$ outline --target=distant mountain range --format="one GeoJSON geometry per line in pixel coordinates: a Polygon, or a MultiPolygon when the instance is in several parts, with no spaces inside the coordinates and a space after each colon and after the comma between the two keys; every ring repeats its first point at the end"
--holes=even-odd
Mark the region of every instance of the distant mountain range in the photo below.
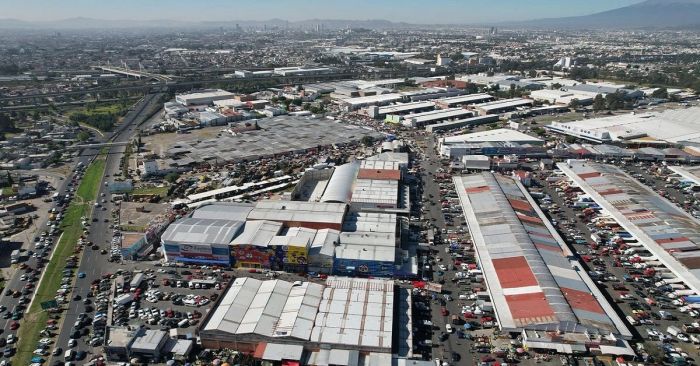
{"type": "MultiPolygon", "coordinates": [[[[648,0],[637,4],[584,16],[553,18],[516,22],[507,22],[493,25],[532,28],[593,29],[664,28],[700,28],[700,0],[648,0]]],[[[320,24],[326,29],[362,28],[375,29],[418,28],[435,27],[440,25],[415,24],[396,22],[381,19],[367,20],[314,19],[300,21],[290,21],[279,19],[260,21],[243,20],[194,22],[163,19],[145,20],[108,20],[79,17],[61,20],[37,22],[14,19],[0,19],[0,29],[115,29],[126,28],[130,29],[145,28],[200,28],[233,27],[237,25],[243,28],[253,27],[312,28],[320,24]]]]}
{"type": "Polygon", "coordinates": [[[648,0],[637,4],[584,16],[544,19],[522,22],[514,22],[509,25],[539,28],[588,29],[668,28],[695,28],[700,27],[700,0],[648,0]]]}

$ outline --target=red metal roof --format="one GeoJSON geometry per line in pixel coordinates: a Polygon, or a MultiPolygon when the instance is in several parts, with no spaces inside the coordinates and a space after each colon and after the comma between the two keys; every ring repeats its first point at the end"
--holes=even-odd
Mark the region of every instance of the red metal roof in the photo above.
{"type": "Polygon", "coordinates": [[[590,173],[585,173],[579,174],[579,177],[583,179],[591,178],[593,177],[597,177],[601,175],[601,173],[597,172],[588,172],[590,173]]]}
{"type": "Polygon", "coordinates": [[[262,359],[263,356],[267,345],[267,343],[263,342],[257,344],[253,355],[255,359],[262,359]]]}
{"type": "Polygon", "coordinates": [[[487,186],[480,186],[478,187],[473,187],[465,189],[466,193],[471,194],[475,193],[479,193],[484,192],[489,190],[489,187],[487,186]]]}
{"type": "Polygon", "coordinates": [[[542,225],[544,223],[538,218],[537,218],[525,215],[516,212],[517,215],[520,220],[523,221],[542,225]]]}
{"type": "Polygon", "coordinates": [[[531,205],[526,201],[517,199],[509,198],[508,200],[512,208],[516,210],[527,211],[531,211],[532,209],[531,205]]]}
{"type": "Polygon", "coordinates": [[[543,292],[538,292],[532,293],[505,296],[507,302],[513,319],[520,319],[535,323],[548,321],[545,318],[553,317],[554,313],[546,299],[546,298],[543,292]]]}
{"type": "Polygon", "coordinates": [[[593,312],[600,314],[605,314],[605,311],[603,310],[598,302],[590,293],[572,289],[568,288],[561,287],[560,289],[572,308],[586,311],[593,312]]]}
{"type": "Polygon", "coordinates": [[[381,169],[360,169],[357,178],[360,179],[390,180],[400,180],[401,176],[401,172],[399,170],[381,169]]]}
{"type": "Polygon", "coordinates": [[[656,240],[657,243],[660,244],[665,244],[672,243],[689,241],[689,238],[685,237],[679,237],[675,238],[669,238],[656,240]]]}
{"type": "Polygon", "coordinates": [[[538,244],[536,243],[534,244],[536,248],[544,250],[553,251],[561,253],[562,251],[560,247],[558,246],[554,246],[542,244],[538,244]]]}
{"type": "Polygon", "coordinates": [[[521,256],[519,257],[504,258],[498,259],[493,259],[492,262],[496,271],[500,284],[502,288],[514,288],[539,285],[534,275],[525,258],[521,256]]]}
{"type": "Polygon", "coordinates": [[[624,193],[624,191],[614,188],[616,189],[610,189],[602,191],[599,192],[600,195],[604,196],[608,195],[619,194],[624,193]]]}

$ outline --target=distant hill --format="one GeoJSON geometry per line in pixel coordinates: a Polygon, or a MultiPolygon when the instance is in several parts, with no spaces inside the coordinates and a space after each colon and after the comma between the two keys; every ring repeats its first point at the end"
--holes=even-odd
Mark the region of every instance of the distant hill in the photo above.
{"type": "MultiPolygon", "coordinates": [[[[53,21],[33,22],[14,19],[0,19],[0,29],[127,29],[150,28],[216,28],[221,27],[230,28],[238,25],[243,28],[254,27],[258,28],[267,27],[312,29],[321,24],[326,29],[364,28],[369,29],[411,29],[441,26],[440,25],[414,24],[379,19],[359,20],[327,19],[313,19],[298,21],[289,21],[281,19],[259,20],[206,21],[200,22],[163,19],[145,20],[107,20],[78,17],[53,21]]],[[[504,22],[499,25],[533,28],[590,29],[669,28],[700,28],[700,0],[648,0],[637,4],[589,15],[515,22],[504,22]]]]}
{"type": "Polygon", "coordinates": [[[542,28],[617,29],[628,28],[693,28],[700,27],[700,0],[648,0],[637,4],[584,16],[542,19],[524,22],[510,23],[509,24],[529,27],[542,28]]]}

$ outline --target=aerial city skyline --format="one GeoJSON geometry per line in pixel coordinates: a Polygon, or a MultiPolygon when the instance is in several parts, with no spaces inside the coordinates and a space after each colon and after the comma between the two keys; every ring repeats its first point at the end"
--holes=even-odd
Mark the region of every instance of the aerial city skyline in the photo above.
{"type": "Polygon", "coordinates": [[[316,19],[384,19],[422,24],[462,24],[501,21],[517,21],[556,17],[585,15],[642,2],[641,0],[594,0],[583,2],[573,2],[562,7],[561,2],[550,0],[533,0],[526,3],[514,0],[502,0],[497,2],[482,0],[438,0],[429,2],[410,0],[382,0],[378,1],[360,0],[351,2],[308,0],[295,2],[284,0],[268,0],[257,2],[253,7],[247,2],[235,0],[207,0],[193,10],[192,2],[186,0],[154,1],[141,1],[129,0],[117,2],[98,2],[86,0],[71,0],[67,2],[59,2],[43,0],[16,1],[2,0],[0,6],[3,10],[1,17],[37,21],[48,21],[79,17],[114,20],[137,20],[170,19],[185,21],[267,20],[275,18],[293,21],[316,19]]]}

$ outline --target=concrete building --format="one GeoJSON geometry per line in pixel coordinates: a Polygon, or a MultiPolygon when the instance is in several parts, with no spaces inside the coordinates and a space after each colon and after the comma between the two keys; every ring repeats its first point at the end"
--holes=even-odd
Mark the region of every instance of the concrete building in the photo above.
{"type": "Polygon", "coordinates": [[[513,99],[508,99],[478,104],[472,106],[478,111],[480,115],[497,114],[514,111],[520,108],[533,105],[533,101],[529,99],[519,98],[511,98],[513,99]]]}
{"type": "Polygon", "coordinates": [[[343,203],[299,202],[301,201],[280,201],[264,200],[256,203],[255,207],[248,216],[248,220],[263,220],[274,221],[282,223],[289,227],[305,227],[313,229],[331,229],[340,230],[345,215],[347,210],[347,205],[343,203]]]}
{"type": "Polygon", "coordinates": [[[594,97],[588,94],[582,93],[577,93],[573,91],[553,90],[547,89],[543,89],[530,92],[530,98],[534,99],[534,100],[547,102],[553,104],[569,105],[573,100],[577,100],[580,105],[591,105],[594,97]]]}
{"type": "Polygon", "coordinates": [[[217,90],[209,90],[193,93],[184,94],[176,95],[175,99],[177,103],[185,106],[200,105],[211,105],[214,101],[218,100],[222,100],[229,99],[233,98],[235,94],[219,89],[217,90]]]}
{"type": "Polygon", "coordinates": [[[483,155],[466,155],[462,157],[463,168],[469,170],[491,170],[491,161],[490,157],[483,155]]]}
{"type": "Polygon", "coordinates": [[[205,264],[212,264],[228,266],[230,262],[229,253],[229,244],[243,230],[244,222],[231,220],[211,219],[183,218],[171,224],[160,237],[166,261],[205,264]]]}
{"type": "Polygon", "coordinates": [[[484,116],[480,116],[450,121],[429,125],[425,127],[426,131],[432,133],[448,131],[465,127],[469,127],[496,122],[498,122],[500,119],[498,115],[488,115],[484,116]]]}
{"type": "Polygon", "coordinates": [[[369,117],[376,119],[380,119],[384,118],[388,115],[402,115],[410,113],[417,113],[429,111],[435,109],[435,104],[428,101],[421,101],[417,102],[400,103],[383,106],[374,106],[368,107],[366,112],[369,117]]]}
{"type": "Polygon", "coordinates": [[[439,99],[435,100],[435,104],[441,108],[447,108],[460,107],[475,104],[487,102],[494,100],[495,98],[489,94],[483,93],[479,93],[475,94],[471,94],[439,99]]]}
{"type": "Polygon", "coordinates": [[[697,122],[697,116],[700,112],[700,107],[693,107],[684,109],[636,114],[635,113],[606,117],[589,119],[567,123],[553,122],[546,128],[550,131],[567,135],[598,143],[620,142],[628,144],[649,145],[657,145],[676,144],[700,147],[700,126],[697,122]]]}
{"type": "Polygon", "coordinates": [[[449,120],[466,118],[474,116],[474,112],[460,108],[451,108],[449,109],[445,109],[406,115],[387,115],[385,122],[401,124],[407,127],[416,128],[421,128],[433,124],[449,120]]]}

